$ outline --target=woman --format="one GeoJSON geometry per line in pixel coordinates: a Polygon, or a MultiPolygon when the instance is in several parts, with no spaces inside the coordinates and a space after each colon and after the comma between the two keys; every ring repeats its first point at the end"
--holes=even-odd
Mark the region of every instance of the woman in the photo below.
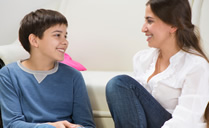
{"type": "Polygon", "coordinates": [[[206,124],[204,118],[204,112],[209,99],[209,60],[201,49],[198,35],[194,34],[195,27],[191,22],[191,9],[188,0],[149,0],[146,5],[145,22],[142,28],[142,32],[144,32],[147,37],[148,45],[152,48],[138,52],[134,57],[134,78],[124,75],[116,76],[108,82],[106,89],[106,94],[107,100],[116,128],[205,128],[206,124]]]}

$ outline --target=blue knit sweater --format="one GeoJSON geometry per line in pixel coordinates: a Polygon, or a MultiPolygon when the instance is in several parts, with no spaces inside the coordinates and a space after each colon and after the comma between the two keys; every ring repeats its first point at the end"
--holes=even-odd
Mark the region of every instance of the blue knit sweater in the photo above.
{"type": "Polygon", "coordinates": [[[52,122],[64,120],[68,120],[70,122],[81,125],[87,128],[94,128],[95,126],[93,119],[92,112],[85,84],[82,76],[80,72],[73,68],[61,63],[56,63],[54,69],[47,71],[34,71],[26,69],[19,61],[8,65],[4,67],[0,70],[0,102],[2,114],[4,128],[53,128],[55,127],[44,123],[48,122],[52,122]]]}

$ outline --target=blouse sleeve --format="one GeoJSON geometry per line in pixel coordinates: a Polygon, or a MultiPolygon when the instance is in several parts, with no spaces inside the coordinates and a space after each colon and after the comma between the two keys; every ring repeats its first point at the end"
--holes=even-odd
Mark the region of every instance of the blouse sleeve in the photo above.
{"type": "Polygon", "coordinates": [[[166,122],[165,123],[162,128],[206,128],[206,125],[204,117],[204,112],[209,100],[209,64],[205,61],[197,63],[193,68],[192,67],[187,75],[186,75],[184,83],[182,90],[182,93],[178,100],[178,104],[175,109],[172,115],[172,118],[166,122]]]}
{"type": "Polygon", "coordinates": [[[18,95],[17,90],[14,86],[10,78],[10,74],[8,69],[6,68],[2,68],[0,74],[0,101],[2,117],[3,125],[6,128],[10,127],[17,128],[25,128],[23,127],[32,128],[54,128],[56,127],[47,124],[43,124],[31,123],[26,122],[24,116],[22,112],[18,95]]]}

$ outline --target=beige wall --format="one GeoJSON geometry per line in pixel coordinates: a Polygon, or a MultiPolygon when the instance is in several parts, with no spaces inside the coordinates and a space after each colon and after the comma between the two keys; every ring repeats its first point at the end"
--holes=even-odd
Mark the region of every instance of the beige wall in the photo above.
{"type": "MultiPolygon", "coordinates": [[[[1,36],[0,41],[0,45],[12,43],[17,39],[17,35],[20,19],[27,13],[32,10],[43,7],[55,9],[60,11],[68,18],[69,24],[69,47],[67,52],[71,55],[72,58],[85,66],[88,70],[121,71],[132,71],[132,56],[138,51],[147,47],[147,43],[144,35],[141,31],[141,28],[144,21],[144,13],[146,0],[35,0],[37,1],[29,0],[20,0],[16,1],[8,0],[0,2],[0,14],[1,18],[0,31],[1,36]]],[[[204,49],[209,55],[209,19],[208,15],[209,9],[209,0],[189,0],[193,10],[193,23],[198,26],[201,34],[204,49]]]]}

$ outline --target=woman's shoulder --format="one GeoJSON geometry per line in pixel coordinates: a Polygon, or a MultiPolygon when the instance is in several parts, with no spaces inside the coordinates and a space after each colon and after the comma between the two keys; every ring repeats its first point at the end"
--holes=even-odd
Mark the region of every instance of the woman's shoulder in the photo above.
{"type": "Polygon", "coordinates": [[[186,65],[189,65],[187,66],[194,70],[195,69],[199,69],[199,70],[201,69],[202,71],[207,70],[209,73],[209,64],[207,60],[203,57],[199,55],[190,53],[185,53],[185,57],[184,60],[186,65]]]}
{"type": "Polygon", "coordinates": [[[136,61],[144,61],[152,59],[154,56],[158,55],[159,51],[158,49],[154,48],[149,48],[147,49],[146,49],[139,51],[134,55],[133,60],[136,61]]]}
{"type": "Polygon", "coordinates": [[[184,58],[188,61],[192,62],[194,64],[198,64],[196,65],[200,64],[209,65],[209,64],[205,58],[200,55],[193,53],[195,54],[191,53],[186,53],[186,58],[184,58]]]}

